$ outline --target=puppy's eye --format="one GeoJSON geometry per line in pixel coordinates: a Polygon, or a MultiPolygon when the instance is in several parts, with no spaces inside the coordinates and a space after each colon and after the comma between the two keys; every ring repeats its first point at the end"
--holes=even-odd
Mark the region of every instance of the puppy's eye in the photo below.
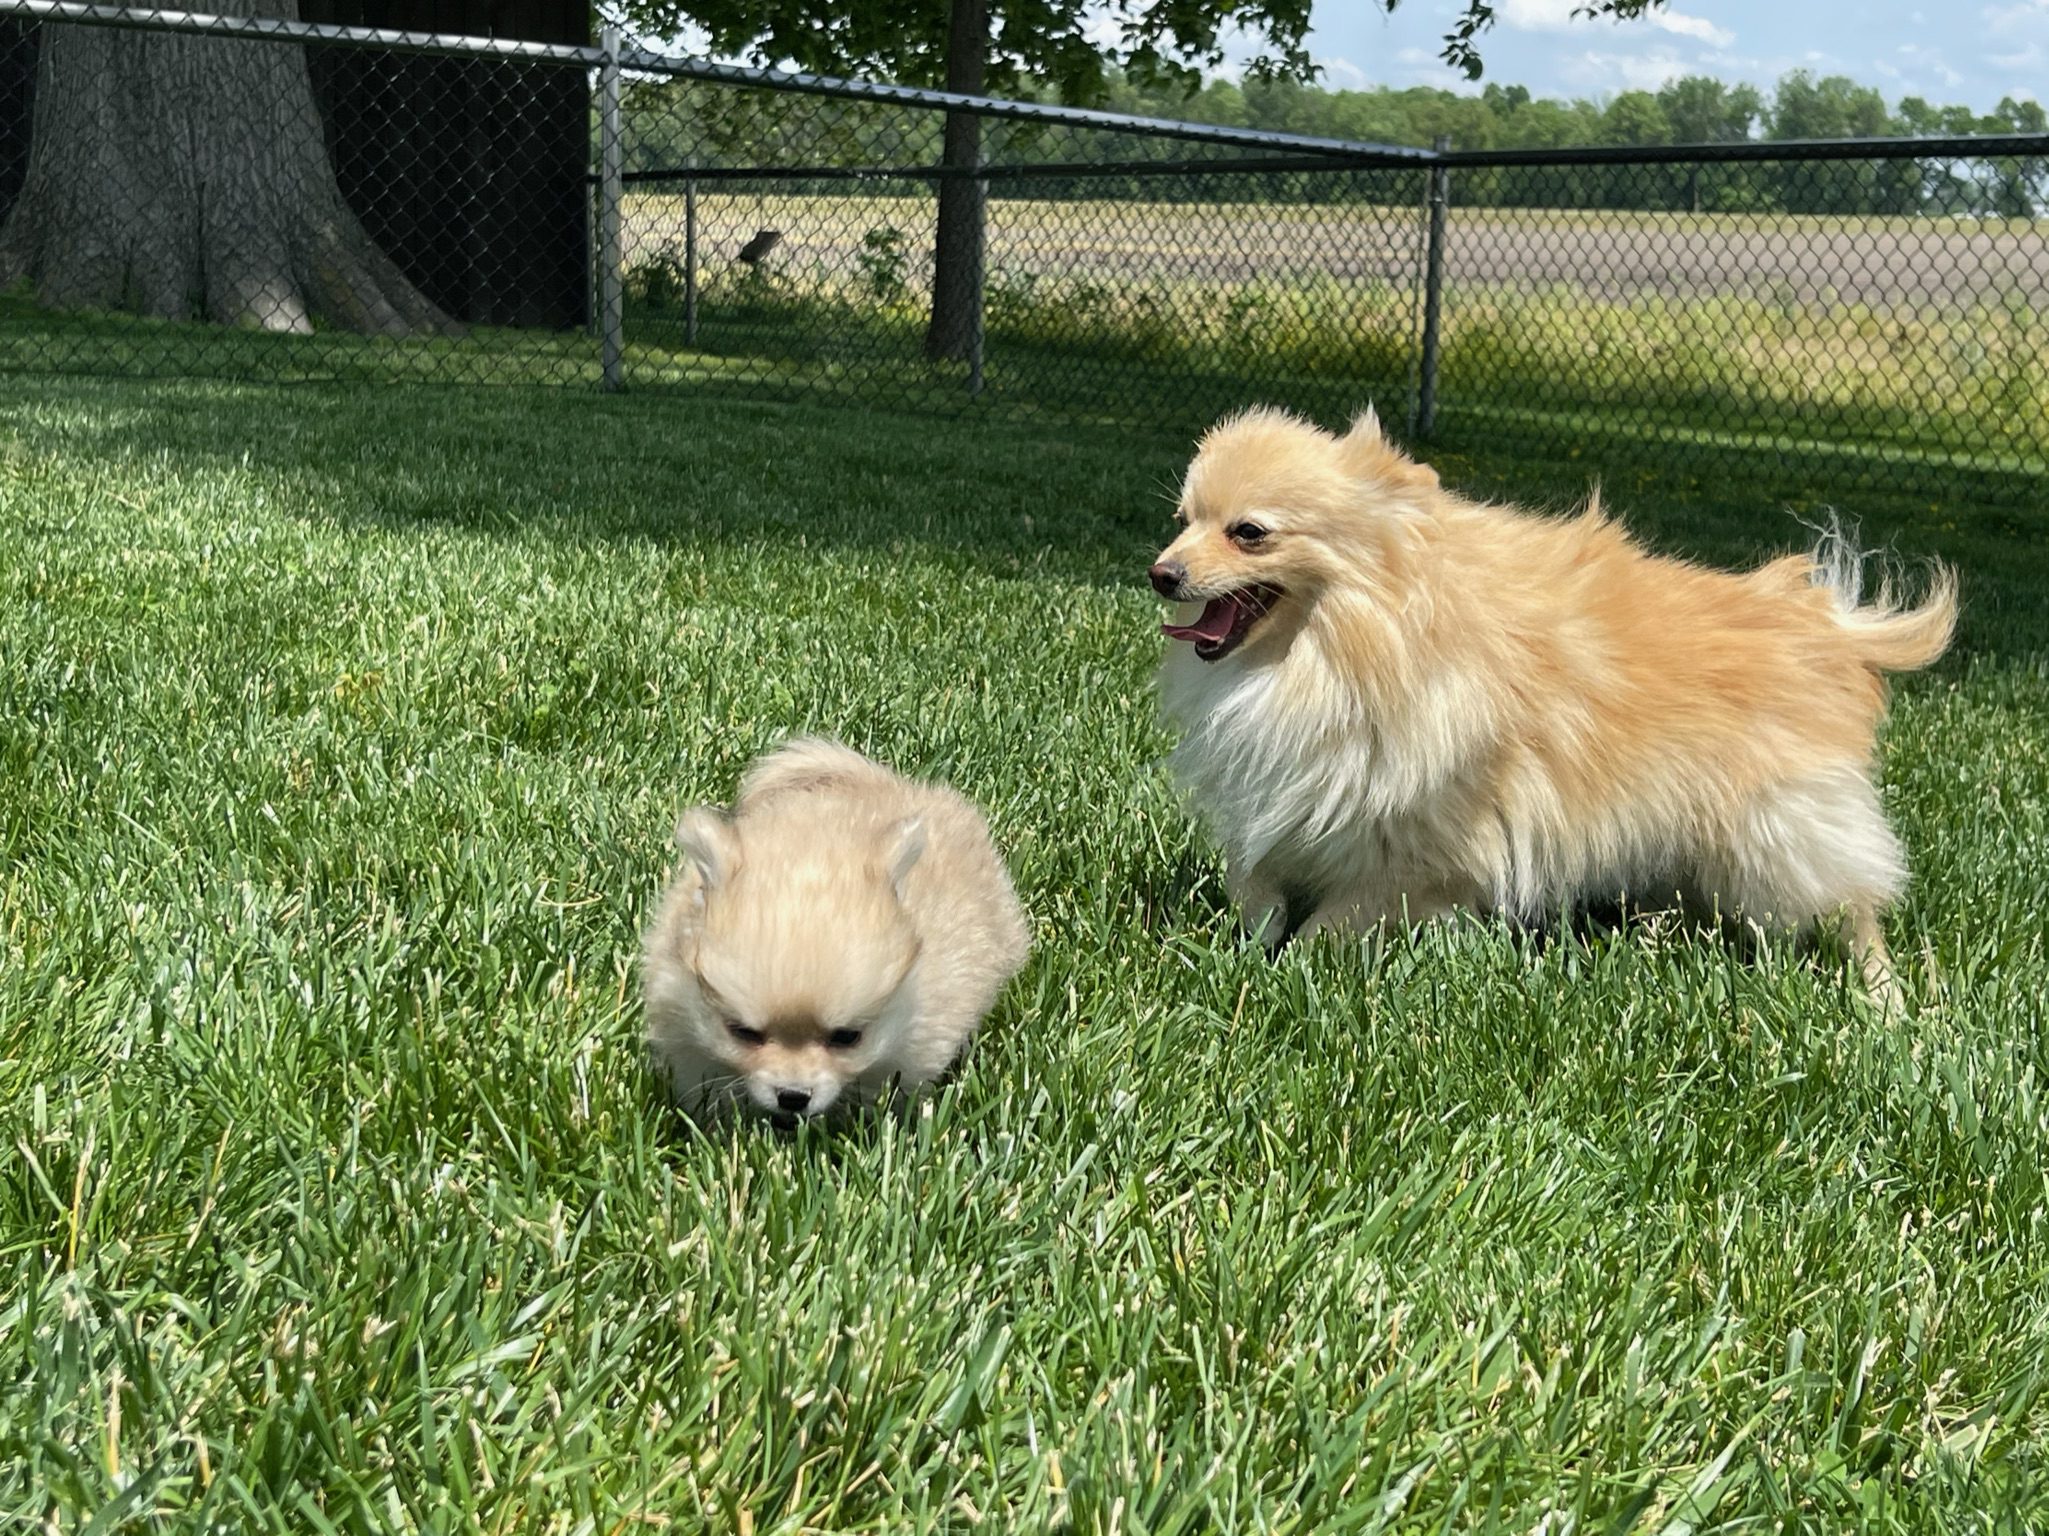
{"type": "Polygon", "coordinates": [[[766,1043],[766,1036],[763,1031],[737,1022],[728,1020],[726,1027],[733,1038],[746,1045],[757,1046],[766,1043]]]}
{"type": "Polygon", "coordinates": [[[1267,538],[1268,530],[1261,525],[1247,521],[1243,521],[1231,526],[1228,530],[1229,538],[1242,545],[1257,545],[1267,538]]]}
{"type": "Polygon", "coordinates": [[[856,1028],[840,1028],[830,1032],[827,1037],[827,1043],[832,1049],[845,1050],[857,1047],[863,1038],[863,1031],[856,1028]]]}

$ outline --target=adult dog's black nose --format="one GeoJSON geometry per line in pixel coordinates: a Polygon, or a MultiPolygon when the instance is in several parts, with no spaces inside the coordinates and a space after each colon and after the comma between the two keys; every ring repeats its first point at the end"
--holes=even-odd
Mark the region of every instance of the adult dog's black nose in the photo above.
{"type": "Polygon", "coordinates": [[[1177,596],[1186,580],[1186,567],[1177,562],[1160,561],[1151,566],[1149,572],[1151,583],[1160,595],[1171,599],[1177,596]]]}
{"type": "Polygon", "coordinates": [[[777,1103],[780,1110],[793,1114],[800,1114],[807,1109],[812,1096],[806,1091],[795,1089],[779,1089],[777,1093],[777,1103]]]}

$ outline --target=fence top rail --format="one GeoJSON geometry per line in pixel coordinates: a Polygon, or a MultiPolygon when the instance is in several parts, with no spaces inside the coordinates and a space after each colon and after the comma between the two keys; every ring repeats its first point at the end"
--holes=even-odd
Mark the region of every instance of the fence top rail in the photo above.
{"type": "Polygon", "coordinates": [[[1540,167],[1658,164],[1700,164],[1796,161],[1967,159],[2049,156],[2049,133],[2028,134],[1842,139],[1760,140],[1656,146],[1604,146],[1446,151],[1441,158],[1451,168],[1531,166],[1540,167]]]}
{"type": "Polygon", "coordinates": [[[484,37],[314,23],[273,17],[240,16],[63,0],[0,0],[0,16],[39,21],[261,40],[349,44],[402,52],[500,58],[591,66],[603,63],[604,51],[594,46],[546,43],[484,37]]]}
{"type": "Polygon", "coordinates": [[[1093,162],[994,162],[975,167],[946,166],[942,164],[810,165],[679,165],[643,167],[623,173],[627,183],[797,181],[914,181],[977,180],[995,182],[1129,178],[1134,180],[1297,173],[1343,173],[1377,168],[1334,163],[1323,157],[1273,156],[1218,159],[1093,162]]]}

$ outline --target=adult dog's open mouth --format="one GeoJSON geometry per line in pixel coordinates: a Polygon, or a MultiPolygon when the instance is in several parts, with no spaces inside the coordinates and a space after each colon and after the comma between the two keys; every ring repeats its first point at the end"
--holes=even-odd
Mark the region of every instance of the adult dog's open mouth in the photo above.
{"type": "Polygon", "coordinates": [[[1213,662],[1227,655],[1238,646],[1256,623],[1266,615],[1284,592],[1281,588],[1264,584],[1255,584],[1208,600],[1201,614],[1190,624],[1163,623],[1162,630],[1170,638],[1194,643],[1196,655],[1204,661],[1213,662]]]}

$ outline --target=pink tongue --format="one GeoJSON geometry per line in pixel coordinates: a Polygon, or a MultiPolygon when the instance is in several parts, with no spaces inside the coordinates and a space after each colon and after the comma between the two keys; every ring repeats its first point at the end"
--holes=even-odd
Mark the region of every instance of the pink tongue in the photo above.
{"type": "Polygon", "coordinates": [[[1228,637],[1235,621],[1238,607],[1237,594],[1231,594],[1210,600],[1194,623],[1186,625],[1162,624],[1162,631],[1172,639],[1202,643],[1217,643],[1228,637]]]}

